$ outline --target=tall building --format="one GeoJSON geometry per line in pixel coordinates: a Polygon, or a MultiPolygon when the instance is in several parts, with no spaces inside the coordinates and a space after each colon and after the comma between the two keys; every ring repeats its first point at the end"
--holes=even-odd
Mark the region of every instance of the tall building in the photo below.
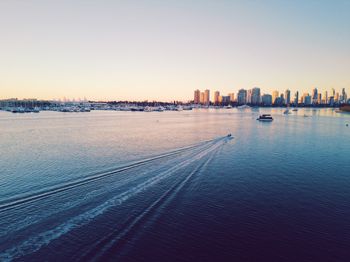
{"type": "Polygon", "coordinates": [[[328,92],[326,91],[324,91],[323,98],[322,102],[323,100],[323,104],[328,104],[328,92]]]}
{"type": "Polygon", "coordinates": [[[199,91],[198,89],[194,91],[194,104],[199,104],[200,102],[200,89],[199,91]]]}
{"type": "Polygon", "coordinates": [[[297,106],[299,103],[299,93],[297,90],[294,96],[294,104],[297,106]]]}
{"type": "Polygon", "coordinates": [[[331,96],[335,97],[335,89],[333,87],[331,90],[331,96]]]}
{"type": "Polygon", "coordinates": [[[262,97],[262,105],[267,106],[271,106],[272,104],[272,96],[269,94],[264,94],[262,97]]]}
{"type": "Polygon", "coordinates": [[[219,102],[220,92],[219,91],[215,91],[214,96],[214,104],[217,105],[218,105],[220,101],[219,102]]]}
{"type": "Polygon", "coordinates": [[[210,90],[206,89],[204,93],[204,105],[207,105],[207,107],[210,103],[210,90]]]}
{"type": "Polygon", "coordinates": [[[317,104],[321,104],[322,102],[322,98],[321,93],[318,93],[318,95],[317,104]]]}
{"type": "Polygon", "coordinates": [[[304,104],[307,105],[311,105],[312,103],[312,99],[310,98],[313,98],[309,95],[305,96],[304,97],[304,104]]]}
{"type": "Polygon", "coordinates": [[[204,92],[200,92],[200,104],[204,104],[204,92]]]}
{"type": "Polygon", "coordinates": [[[243,89],[240,89],[238,92],[237,97],[237,101],[239,105],[247,104],[246,103],[247,95],[247,91],[243,89]]]}
{"type": "Polygon", "coordinates": [[[339,93],[338,92],[336,93],[334,98],[335,102],[339,102],[339,93]]]}
{"type": "Polygon", "coordinates": [[[256,87],[252,89],[251,100],[251,104],[254,105],[259,105],[260,103],[260,88],[258,87],[256,87]]]}
{"type": "Polygon", "coordinates": [[[250,90],[247,90],[247,94],[246,101],[247,104],[251,104],[252,102],[252,89],[248,89],[250,90]]]}
{"type": "Polygon", "coordinates": [[[227,105],[230,103],[230,96],[221,96],[221,104],[226,106],[227,105]]]}
{"type": "Polygon", "coordinates": [[[341,101],[342,103],[346,103],[347,101],[347,95],[345,91],[345,88],[342,88],[341,101]]]}
{"type": "Polygon", "coordinates": [[[230,97],[230,102],[234,102],[235,98],[235,97],[234,93],[230,93],[228,94],[230,97]]]}
{"type": "Polygon", "coordinates": [[[285,92],[285,104],[288,105],[290,104],[290,91],[288,88],[285,92]]]}
{"type": "Polygon", "coordinates": [[[276,99],[279,97],[279,92],[276,90],[275,89],[272,93],[272,104],[275,104],[276,99]]]}
{"type": "Polygon", "coordinates": [[[312,96],[312,104],[316,104],[318,99],[318,91],[316,87],[313,89],[312,96]]]}

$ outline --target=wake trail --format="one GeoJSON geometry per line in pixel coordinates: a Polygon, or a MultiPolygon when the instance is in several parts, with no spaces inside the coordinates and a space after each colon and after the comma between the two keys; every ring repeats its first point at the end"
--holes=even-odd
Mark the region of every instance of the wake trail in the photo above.
{"type": "Polygon", "coordinates": [[[53,195],[79,187],[83,185],[91,183],[107,177],[109,177],[128,170],[145,165],[145,164],[161,159],[180,154],[192,149],[200,148],[202,146],[219,141],[224,138],[220,137],[215,139],[209,140],[199,143],[199,144],[181,148],[173,151],[149,158],[144,159],[118,168],[113,170],[88,176],[81,179],[77,180],[54,187],[22,197],[14,198],[7,200],[3,201],[0,205],[0,213],[23,204],[36,201],[53,195]]]}
{"type": "Polygon", "coordinates": [[[54,228],[38,234],[26,240],[14,247],[9,249],[2,253],[0,253],[0,261],[6,261],[11,260],[34,252],[38,250],[43,246],[47,245],[52,241],[67,233],[73,229],[87,224],[96,217],[104,213],[112,207],[120,205],[132,197],[146,190],[169,176],[175,172],[202,158],[213,150],[212,148],[220,141],[226,141],[225,136],[217,139],[212,140],[213,144],[191,157],[161,173],[130,189],[108,200],[102,204],[77,216],[74,217],[54,228]]]}
{"type": "MultiPolygon", "coordinates": [[[[179,180],[165,192],[145,209],[136,217],[132,221],[128,223],[127,227],[121,230],[118,230],[111,233],[98,242],[98,244],[94,247],[93,251],[89,251],[88,253],[83,255],[79,260],[83,261],[90,260],[94,260],[99,258],[104,253],[112,248],[114,252],[116,251],[115,246],[119,250],[126,240],[130,240],[130,235],[135,232],[135,228],[141,225],[143,221],[146,221],[160,208],[171,198],[175,197],[189,181],[192,177],[207,165],[213,158],[213,153],[209,158],[202,163],[200,163],[184,178],[179,180]],[[99,249],[98,253],[95,252],[99,249]],[[94,257],[91,256],[94,255],[94,257]]],[[[211,148],[209,153],[213,151],[218,148],[219,147],[211,148]]],[[[204,158],[207,154],[203,156],[204,158]]]]}

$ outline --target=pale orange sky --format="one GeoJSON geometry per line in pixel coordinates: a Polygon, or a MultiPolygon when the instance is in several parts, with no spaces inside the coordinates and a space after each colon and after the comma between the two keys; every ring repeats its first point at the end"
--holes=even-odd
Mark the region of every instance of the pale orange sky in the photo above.
{"type": "Polygon", "coordinates": [[[103,3],[96,1],[18,1],[2,0],[0,6],[0,98],[16,97],[21,98],[33,97],[46,99],[61,98],[86,98],[94,100],[188,100],[193,98],[194,89],[211,89],[211,96],[217,90],[224,94],[258,86],[264,94],[276,89],[283,92],[288,88],[294,93],[297,89],[301,94],[317,86],[320,91],[329,90],[333,87],[338,91],[345,87],[349,93],[350,51],[350,1],[344,1],[258,1],[107,1],[103,3]]]}

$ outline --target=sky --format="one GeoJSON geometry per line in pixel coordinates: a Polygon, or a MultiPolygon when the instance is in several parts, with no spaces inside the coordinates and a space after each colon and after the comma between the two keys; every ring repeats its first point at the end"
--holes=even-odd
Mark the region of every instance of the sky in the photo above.
{"type": "Polygon", "coordinates": [[[92,100],[160,100],[165,101],[193,99],[193,90],[198,89],[211,89],[211,96],[217,90],[224,94],[259,86],[263,93],[272,93],[272,90],[310,92],[316,86],[321,92],[334,88],[339,92],[343,87],[350,93],[350,0],[301,0],[289,1],[285,0],[197,1],[181,0],[171,1],[163,0],[151,1],[63,0],[57,1],[35,0],[0,0],[0,99],[13,97],[22,98],[56,99],[65,97],[78,99],[85,97],[92,100]]]}

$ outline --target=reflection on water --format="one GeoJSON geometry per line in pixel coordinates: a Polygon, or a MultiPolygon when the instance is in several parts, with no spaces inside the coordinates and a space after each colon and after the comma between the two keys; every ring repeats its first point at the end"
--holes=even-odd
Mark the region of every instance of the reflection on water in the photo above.
{"type": "Polygon", "coordinates": [[[18,115],[0,112],[0,260],[19,258],[26,260],[87,260],[156,261],[230,260],[261,261],[261,256],[275,260],[305,261],[330,258],[341,260],[348,257],[350,208],[349,148],[350,142],[350,115],[337,113],[331,109],[301,109],[286,116],[280,108],[253,109],[199,110],[176,112],[93,112],[86,114],[71,114],[48,112],[32,115],[18,115]],[[275,118],[271,124],[256,121],[257,115],[268,112],[275,118]],[[234,139],[226,137],[230,132],[234,139]]]}

